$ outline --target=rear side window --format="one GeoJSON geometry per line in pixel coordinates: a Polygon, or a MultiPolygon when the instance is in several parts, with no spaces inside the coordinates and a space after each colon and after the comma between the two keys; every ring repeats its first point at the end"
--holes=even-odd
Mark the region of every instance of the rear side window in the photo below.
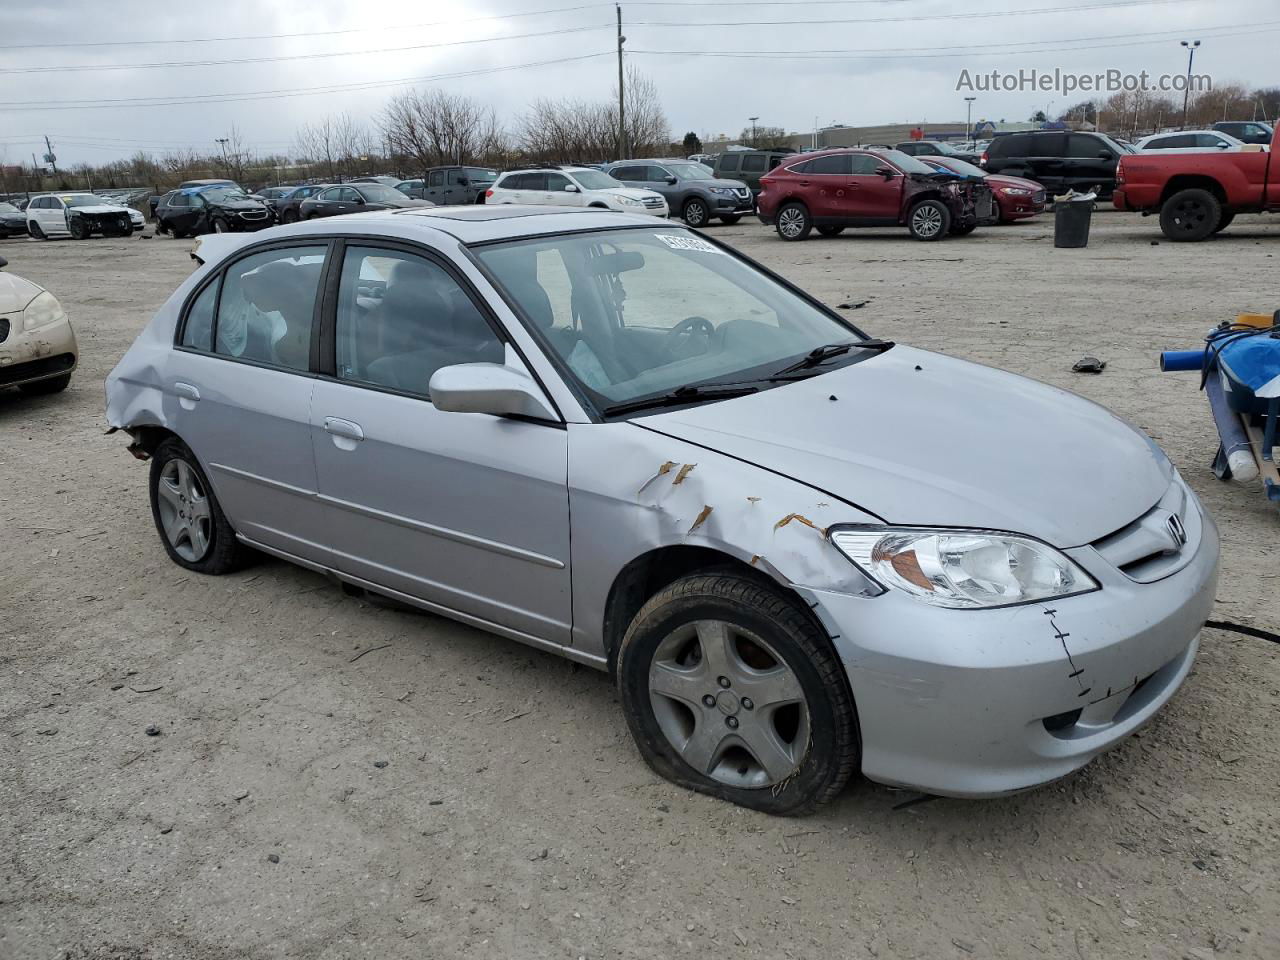
{"type": "Polygon", "coordinates": [[[793,165],[786,168],[789,172],[797,174],[809,173],[813,161],[807,160],[793,165]]]}
{"type": "Polygon", "coordinates": [[[852,168],[849,154],[833,154],[815,158],[810,163],[808,172],[815,175],[849,175],[852,168]]]}
{"type": "Polygon", "coordinates": [[[753,173],[766,172],[766,156],[753,154],[742,157],[741,171],[745,173],[753,173]]]}
{"type": "Polygon", "coordinates": [[[192,303],[188,311],[183,329],[181,345],[204,351],[210,351],[212,347],[212,335],[216,301],[220,281],[216,279],[205,287],[192,303]]]}
{"type": "Polygon", "coordinates": [[[616,168],[608,173],[619,181],[632,182],[644,181],[644,167],[632,165],[616,168]]]}
{"type": "Polygon", "coordinates": [[[325,260],[325,246],[311,246],[277,249],[255,254],[237,261],[227,268],[222,281],[215,324],[214,351],[219,354],[299,371],[308,370],[314,309],[325,260]]]}
{"type": "Polygon", "coordinates": [[[720,157],[719,170],[726,172],[734,172],[738,171],[740,158],[736,155],[730,155],[720,157]]]}

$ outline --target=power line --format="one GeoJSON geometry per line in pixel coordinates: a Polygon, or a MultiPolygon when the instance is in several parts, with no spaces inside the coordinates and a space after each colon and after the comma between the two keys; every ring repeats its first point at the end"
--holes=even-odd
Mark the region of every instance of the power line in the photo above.
{"type": "MultiPolygon", "coordinates": [[[[16,44],[0,44],[0,49],[46,49],[157,45],[289,39],[391,31],[401,31],[442,26],[454,26],[482,22],[520,18],[599,8],[612,4],[591,3],[581,5],[507,14],[478,17],[461,20],[431,22],[406,25],[395,24],[386,26],[276,34],[242,35],[235,36],[105,41],[72,41],[57,43],[16,44]]],[[[897,2],[897,0],[876,0],[876,2],[897,2]]]]}
{"type": "Polygon", "coordinates": [[[460,78],[586,60],[615,55],[614,50],[504,66],[484,68],[434,75],[344,84],[334,84],[316,87],[195,95],[184,97],[123,98],[92,100],[25,101],[0,101],[0,109],[16,112],[21,111],[92,109],[119,107],[143,107],[214,103],[242,102],[374,89],[460,78]]]}
{"type": "Polygon", "coordinates": [[[139,63],[128,62],[108,64],[6,68],[0,69],[0,74],[25,74],[166,68],[182,68],[196,66],[214,66],[310,60],[377,54],[382,55],[410,51],[543,37],[585,32],[612,27],[612,24],[563,28],[520,35],[513,35],[374,49],[247,58],[139,63]]]}

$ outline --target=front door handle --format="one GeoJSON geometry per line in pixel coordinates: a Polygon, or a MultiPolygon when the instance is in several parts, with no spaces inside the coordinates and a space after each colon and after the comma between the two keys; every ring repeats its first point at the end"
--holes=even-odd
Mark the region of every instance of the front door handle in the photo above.
{"type": "Polygon", "coordinates": [[[331,417],[325,417],[324,422],[324,430],[331,435],[353,441],[363,441],[365,435],[359,424],[343,419],[331,417]]]}

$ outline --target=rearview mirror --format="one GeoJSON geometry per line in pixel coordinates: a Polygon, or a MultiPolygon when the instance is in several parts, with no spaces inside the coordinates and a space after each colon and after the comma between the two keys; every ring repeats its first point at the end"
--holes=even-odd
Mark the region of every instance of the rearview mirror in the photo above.
{"type": "Polygon", "coordinates": [[[896,171],[892,168],[885,166],[876,168],[876,173],[880,175],[886,180],[891,179],[897,175],[896,171]]]}
{"type": "Polygon", "coordinates": [[[565,192],[579,192],[579,188],[573,184],[566,184],[563,188],[565,192]]]}
{"type": "Polygon", "coordinates": [[[492,363],[466,363],[439,368],[432,376],[429,383],[430,400],[438,410],[449,412],[480,413],[495,416],[517,416],[560,422],[560,417],[553,411],[535,380],[525,371],[514,367],[492,363]]]}

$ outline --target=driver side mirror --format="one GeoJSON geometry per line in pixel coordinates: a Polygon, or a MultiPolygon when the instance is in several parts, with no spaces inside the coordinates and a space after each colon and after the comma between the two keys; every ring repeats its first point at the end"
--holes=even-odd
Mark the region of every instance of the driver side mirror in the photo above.
{"type": "Polygon", "coordinates": [[[566,192],[574,193],[579,192],[579,188],[573,184],[566,184],[563,189],[566,192]]]}
{"type": "Polygon", "coordinates": [[[677,178],[673,175],[669,174],[664,178],[664,182],[670,185],[673,185],[677,183],[677,178]]]}
{"type": "Polygon", "coordinates": [[[876,168],[876,173],[880,175],[886,180],[891,179],[898,175],[894,169],[887,166],[881,166],[876,168]]]}
{"type": "Polygon", "coordinates": [[[358,205],[365,205],[366,201],[363,197],[357,194],[357,195],[352,202],[358,205]]]}
{"type": "Polygon", "coordinates": [[[525,370],[500,364],[480,362],[453,365],[438,369],[431,377],[428,390],[431,401],[439,411],[488,414],[494,416],[516,416],[559,422],[560,418],[550,406],[536,381],[525,370]]]}
{"type": "Polygon", "coordinates": [[[1105,150],[1101,150],[1098,154],[1098,159],[1105,160],[1111,160],[1115,159],[1114,155],[1109,151],[1105,150]]]}

